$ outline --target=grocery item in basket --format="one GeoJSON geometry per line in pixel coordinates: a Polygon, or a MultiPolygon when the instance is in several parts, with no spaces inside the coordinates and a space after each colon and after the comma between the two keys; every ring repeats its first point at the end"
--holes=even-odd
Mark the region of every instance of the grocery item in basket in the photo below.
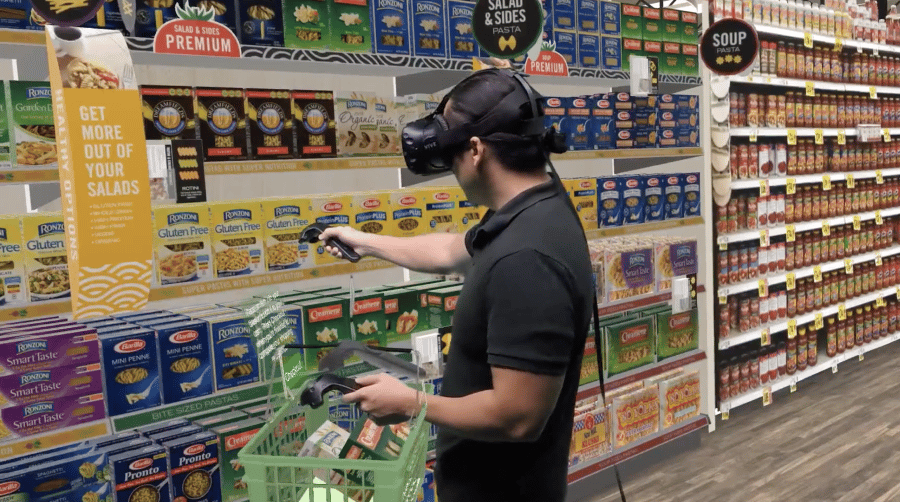
{"type": "MultiPolygon", "coordinates": [[[[307,345],[317,345],[337,343],[342,340],[348,340],[352,338],[349,328],[349,299],[332,297],[322,297],[297,302],[293,305],[302,309],[300,313],[302,329],[303,343],[307,345]]],[[[319,360],[327,354],[330,349],[325,348],[321,349],[305,349],[304,354],[307,368],[317,367],[319,360]]]]}
{"type": "Polygon", "coordinates": [[[454,218],[457,214],[456,208],[460,199],[464,198],[461,189],[454,187],[436,187],[438,188],[423,189],[419,192],[419,196],[424,200],[424,207],[423,220],[429,225],[425,232],[440,233],[459,233],[459,228],[458,223],[454,218]]]}
{"type": "Polygon", "coordinates": [[[83,327],[63,327],[61,328],[38,328],[31,330],[25,330],[3,336],[0,340],[0,375],[25,373],[40,370],[71,366],[82,366],[96,364],[101,360],[97,335],[95,329],[83,327]]]}
{"type": "Polygon", "coordinates": [[[207,280],[213,277],[213,265],[211,261],[212,252],[210,240],[210,227],[209,210],[207,204],[182,204],[175,206],[158,206],[153,209],[154,231],[154,248],[157,284],[164,285],[207,280]]]}
{"type": "Polygon", "coordinates": [[[241,45],[273,46],[278,47],[284,46],[285,41],[282,3],[277,0],[243,0],[238,3],[238,17],[239,37],[241,45]]]}
{"type": "Polygon", "coordinates": [[[698,273],[697,240],[660,236],[655,239],[655,257],[657,285],[657,292],[671,290],[673,278],[698,273]]]}
{"type": "Polygon", "coordinates": [[[247,142],[247,121],[244,103],[245,91],[241,89],[206,88],[201,87],[195,90],[195,112],[198,123],[199,138],[203,141],[204,157],[208,161],[244,160],[250,157],[247,142]]]}
{"type": "Polygon", "coordinates": [[[249,325],[243,313],[221,315],[200,318],[208,322],[210,335],[212,339],[213,363],[213,370],[215,374],[216,391],[242,386],[260,381],[260,369],[256,341],[249,325]]]}
{"type": "Polygon", "coordinates": [[[296,130],[296,144],[295,157],[310,158],[333,157],[337,154],[336,121],[334,96],[332,91],[292,91],[292,106],[296,130]]]}
{"type": "Polygon", "coordinates": [[[149,140],[178,139],[196,139],[196,123],[194,107],[194,89],[187,87],[141,86],[140,91],[142,99],[142,113],[144,121],[145,136],[149,140]]]}
{"type": "Polygon", "coordinates": [[[454,0],[448,0],[447,7],[448,25],[447,25],[449,57],[460,59],[470,59],[478,56],[478,45],[475,39],[473,29],[473,18],[474,2],[454,0]]]}
{"type": "Polygon", "coordinates": [[[335,107],[337,130],[337,156],[371,156],[377,154],[379,145],[377,116],[375,109],[376,98],[373,93],[355,92],[336,92],[335,97],[335,107]]]}
{"type": "Polygon", "coordinates": [[[211,204],[209,206],[211,216],[213,261],[216,278],[222,278],[263,273],[266,268],[263,256],[264,248],[262,224],[263,220],[261,207],[258,201],[240,201],[238,202],[211,204]]]}
{"type": "Polygon", "coordinates": [[[618,396],[612,399],[611,412],[613,418],[614,446],[617,450],[658,432],[660,421],[660,411],[659,390],[656,384],[624,395],[618,396]]]}
{"type": "Polygon", "coordinates": [[[212,368],[209,327],[205,321],[194,320],[171,323],[151,324],[146,327],[156,330],[158,338],[163,401],[167,404],[211,394],[213,392],[215,376],[212,372],[212,368]]]}
{"type": "Polygon", "coordinates": [[[445,25],[447,17],[446,10],[446,3],[434,0],[412,0],[411,7],[412,36],[413,55],[447,58],[448,54],[447,47],[447,29],[445,25]]]}
{"type": "Polygon", "coordinates": [[[106,376],[107,404],[110,417],[158,406],[162,403],[158,351],[156,332],[148,329],[140,329],[126,333],[102,335],[100,339],[102,347],[104,370],[106,376]]]}
{"type": "Polygon", "coordinates": [[[103,393],[103,377],[99,365],[92,365],[59,367],[55,368],[36,370],[19,374],[0,376],[0,408],[13,407],[58,399],[67,396],[81,396],[103,393]]]}
{"type": "Polygon", "coordinates": [[[331,33],[330,49],[342,52],[372,52],[372,34],[369,16],[370,12],[368,0],[329,0],[330,29],[331,33]]]}
{"type": "Polygon", "coordinates": [[[659,396],[662,413],[660,428],[665,429],[699,416],[701,398],[699,372],[695,370],[659,383],[659,396]]]}
{"type": "MultiPolygon", "coordinates": [[[[349,226],[353,212],[352,197],[348,195],[318,196],[309,200],[310,221],[335,226],[349,226]]],[[[341,259],[335,258],[325,250],[325,244],[321,241],[310,244],[315,252],[315,263],[319,266],[329,265],[341,262],[341,259]]]]}
{"type": "Polygon", "coordinates": [[[372,33],[373,43],[373,52],[381,54],[395,54],[410,55],[410,31],[409,2],[398,0],[371,1],[371,16],[373,29],[372,33]]]}
{"type": "MultiPolygon", "coordinates": [[[[341,458],[361,460],[395,460],[399,457],[403,447],[410,434],[410,426],[408,422],[383,427],[377,425],[367,417],[363,417],[357,423],[340,453],[341,458]]],[[[360,472],[350,470],[345,473],[346,478],[358,486],[374,486],[373,471],[367,471],[360,472]]]]}
{"type": "Polygon", "coordinates": [[[250,139],[250,154],[255,159],[278,159],[291,158],[294,153],[294,123],[291,96],[291,92],[287,90],[247,89],[245,93],[245,112],[248,124],[250,139]]]}
{"type": "Polygon", "coordinates": [[[70,427],[75,427],[102,419],[107,416],[103,400],[103,394],[101,392],[85,396],[66,396],[51,400],[11,407],[0,410],[0,441],[31,436],[70,427]]]}
{"type": "Polygon", "coordinates": [[[605,369],[610,376],[634,369],[655,362],[655,320],[651,317],[626,321],[605,327],[605,369]]]}
{"type": "Polygon", "coordinates": [[[310,223],[309,201],[302,199],[267,199],[262,201],[263,218],[265,222],[264,235],[264,242],[266,255],[266,270],[273,271],[312,267],[314,258],[311,252],[311,243],[299,243],[300,234],[310,223]]]}
{"type": "Polygon", "coordinates": [[[325,0],[288,0],[283,3],[284,7],[284,42],[286,47],[302,49],[326,49],[330,42],[329,22],[330,18],[328,13],[329,5],[325,0]]]}
{"type": "Polygon", "coordinates": [[[27,291],[25,283],[25,248],[20,224],[21,220],[17,217],[0,218],[0,306],[24,304],[27,300],[27,291]]]}
{"type": "Polygon", "coordinates": [[[110,457],[110,479],[115,487],[115,502],[169,502],[171,498],[171,486],[168,480],[170,469],[167,459],[166,451],[162,446],[154,444],[146,447],[116,454],[110,457]]]}
{"type": "Polygon", "coordinates": [[[657,338],[657,353],[659,360],[675,356],[692,350],[696,350],[699,346],[698,325],[698,313],[695,309],[691,311],[675,314],[670,311],[656,314],[657,338]]]}
{"type": "Polygon", "coordinates": [[[187,500],[201,502],[216,502],[221,500],[221,472],[219,468],[219,452],[217,435],[210,432],[203,432],[198,434],[167,441],[163,445],[168,455],[171,468],[171,485],[173,500],[187,500]]]}
{"type": "MultiPolygon", "coordinates": [[[[321,426],[312,433],[306,441],[298,454],[301,457],[312,457],[328,459],[336,459],[341,458],[340,454],[350,436],[349,432],[327,419],[321,426]]],[[[321,480],[327,482],[331,482],[334,474],[329,468],[319,468],[313,470],[312,475],[321,480]]]]}
{"type": "Polygon", "coordinates": [[[29,300],[35,302],[66,299],[71,295],[70,286],[65,230],[61,214],[52,214],[29,215],[22,217],[23,237],[25,244],[25,272],[27,276],[29,300]]]}
{"type": "Polygon", "coordinates": [[[218,448],[221,459],[220,460],[222,502],[237,502],[243,500],[248,500],[248,482],[244,479],[244,468],[237,455],[241,450],[256,434],[265,425],[264,421],[258,418],[252,418],[216,427],[210,430],[218,436],[218,448]]]}
{"type": "Polygon", "coordinates": [[[11,139],[15,146],[15,154],[11,156],[13,167],[28,169],[56,169],[58,160],[56,142],[56,137],[49,83],[32,81],[9,81],[10,116],[12,121],[9,125],[11,139]]]}

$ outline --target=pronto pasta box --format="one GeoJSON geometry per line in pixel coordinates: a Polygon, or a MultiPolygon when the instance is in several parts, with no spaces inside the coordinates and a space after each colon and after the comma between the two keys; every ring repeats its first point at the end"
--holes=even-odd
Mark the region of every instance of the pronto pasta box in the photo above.
{"type": "Polygon", "coordinates": [[[12,218],[0,218],[0,306],[21,304],[26,302],[27,294],[24,280],[25,276],[23,241],[19,217],[12,218]]]}
{"type": "Polygon", "coordinates": [[[162,392],[164,403],[168,404],[211,394],[214,388],[214,377],[212,370],[209,327],[206,321],[193,320],[170,323],[151,324],[146,326],[157,331],[162,392]]]}
{"type": "Polygon", "coordinates": [[[142,99],[142,114],[146,139],[151,140],[178,139],[196,139],[196,123],[194,105],[194,88],[183,87],[141,86],[140,91],[142,99]]]}
{"type": "Polygon", "coordinates": [[[597,219],[598,213],[596,205],[597,199],[597,180],[593,178],[580,178],[578,179],[567,179],[563,180],[564,185],[569,195],[570,199],[575,207],[582,225],[586,229],[592,229],[597,228],[597,219]]]}
{"type": "Polygon", "coordinates": [[[424,219],[426,198],[421,191],[405,189],[392,191],[390,195],[390,218],[389,222],[390,230],[389,234],[398,237],[410,237],[429,232],[424,219]]]}
{"type": "Polygon", "coordinates": [[[27,81],[9,81],[10,116],[12,121],[9,125],[10,138],[16,147],[16,153],[12,160],[13,167],[33,169],[56,169],[58,158],[50,86],[49,82],[27,81]]]}
{"type": "Polygon", "coordinates": [[[162,445],[165,449],[168,455],[173,500],[178,501],[189,500],[199,502],[221,502],[221,473],[219,467],[219,459],[218,436],[210,431],[168,441],[162,445]]]}
{"type": "Polygon", "coordinates": [[[265,269],[263,254],[264,249],[262,223],[263,219],[261,208],[258,201],[209,204],[212,230],[212,249],[214,253],[214,272],[216,278],[222,278],[263,273],[265,269]]]}
{"type": "Polygon", "coordinates": [[[301,49],[327,49],[330,42],[329,22],[330,18],[328,11],[329,3],[324,0],[285,0],[284,4],[284,42],[286,47],[301,49]]]}
{"type": "Polygon", "coordinates": [[[328,0],[329,8],[331,39],[329,46],[332,51],[347,52],[370,52],[372,48],[372,35],[369,16],[370,12],[368,2],[373,0],[328,0]]]}
{"type": "Polygon", "coordinates": [[[614,421],[614,448],[618,450],[658,432],[660,423],[660,412],[659,389],[656,384],[630,393],[613,398],[610,411],[614,421]]]}
{"type": "Polygon", "coordinates": [[[371,4],[371,15],[373,27],[373,52],[381,54],[395,54],[410,55],[410,33],[409,2],[402,0],[373,0],[371,4]]]}
{"type": "Polygon", "coordinates": [[[300,243],[300,233],[311,223],[309,201],[304,199],[267,199],[262,201],[263,217],[265,222],[264,235],[264,242],[266,253],[266,270],[274,271],[313,267],[314,256],[311,252],[311,243],[300,243]]]}
{"type": "Polygon", "coordinates": [[[355,92],[335,92],[335,108],[338,140],[337,151],[338,156],[372,156],[377,153],[378,139],[377,140],[378,126],[374,103],[376,98],[373,93],[355,92]]]}
{"type": "Polygon", "coordinates": [[[196,88],[195,97],[195,112],[199,126],[199,138],[203,141],[204,157],[208,161],[245,160],[249,158],[249,151],[247,141],[247,121],[244,104],[245,96],[245,90],[239,89],[201,88],[196,88]]]}
{"type": "Polygon", "coordinates": [[[109,460],[111,470],[110,478],[115,488],[115,502],[138,501],[170,502],[171,498],[170,486],[165,482],[169,475],[169,467],[165,448],[159,445],[153,444],[144,448],[136,449],[114,455],[109,460]]]}
{"type": "Polygon", "coordinates": [[[212,251],[210,239],[210,228],[209,209],[206,204],[183,204],[175,206],[158,206],[153,209],[154,229],[154,253],[158,284],[165,285],[208,280],[212,278],[213,268],[211,259],[212,251]]]}
{"type": "Polygon", "coordinates": [[[96,364],[82,366],[78,365],[36,370],[24,373],[7,375],[0,377],[0,409],[25,405],[45,401],[53,400],[68,396],[82,396],[103,393],[103,379],[101,368],[96,364]]]}
{"type": "Polygon", "coordinates": [[[670,311],[656,314],[657,338],[657,357],[661,360],[695,350],[699,347],[698,324],[698,313],[695,309],[691,311],[675,314],[670,311]]]}
{"type": "Polygon", "coordinates": [[[458,202],[461,198],[456,190],[452,190],[445,187],[439,187],[430,189],[422,189],[419,193],[419,197],[424,198],[424,208],[423,219],[427,222],[428,226],[425,232],[438,233],[459,233],[459,228],[457,223],[454,219],[458,202]]]}
{"type": "Polygon", "coordinates": [[[210,335],[212,339],[213,366],[216,384],[216,391],[220,391],[254,383],[261,380],[259,359],[255,339],[243,313],[235,313],[201,318],[208,322],[210,335]]]}
{"type": "Polygon", "coordinates": [[[292,158],[294,151],[294,123],[291,96],[291,92],[286,90],[249,89],[245,90],[245,112],[248,124],[250,140],[250,152],[253,159],[281,159],[292,158]]]}
{"type": "Polygon", "coordinates": [[[659,396],[662,413],[660,424],[661,429],[666,429],[699,416],[701,396],[699,372],[694,370],[659,383],[659,396]]]}
{"type": "MultiPolygon", "coordinates": [[[[335,226],[349,226],[353,211],[352,196],[348,195],[334,195],[328,196],[317,197],[309,199],[310,207],[311,222],[315,222],[335,226]]],[[[329,265],[342,262],[342,260],[334,257],[325,250],[325,244],[320,241],[313,244],[315,251],[315,264],[319,266],[329,265]]]]}
{"type": "Polygon", "coordinates": [[[294,118],[296,125],[296,145],[295,156],[301,158],[312,158],[335,157],[337,149],[334,94],[330,91],[292,91],[292,106],[294,118]]]}
{"type": "Polygon", "coordinates": [[[159,359],[156,332],[148,329],[139,330],[117,334],[101,335],[100,340],[102,347],[104,370],[106,377],[106,398],[110,417],[162,405],[161,403],[159,359]]]}
{"type": "Polygon", "coordinates": [[[22,217],[23,238],[25,242],[24,261],[28,282],[29,301],[35,302],[66,299],[71,295],[64,222],[61,214],[37,214],[22,217]]]}
{"type": "Polygon", "coordinates": [[[638,318],[607,326],[605,338],[606,343],[605,360],[605,367],[609,376],[625,372],[655,362],[655,347],[654,318],[638,318]]]}

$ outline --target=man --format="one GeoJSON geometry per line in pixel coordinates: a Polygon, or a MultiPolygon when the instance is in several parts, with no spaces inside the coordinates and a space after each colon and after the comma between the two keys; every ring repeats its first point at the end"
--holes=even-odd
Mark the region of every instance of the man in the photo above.
{"type": "MultiPolygon", "coordinates": [[[[581,361],[594,299],[588,246],[567,196],[546,171],[542,139],[521,135],[533,112],[524,87],[509,74],[490,69],[468,78],[451,91],[443,115],[450,129],[463,127],[475,133],[445,151],[445,158],[469,200],[490,209],[480,224],[465,235],[433,234],[404,239],[363,233],[345,227],[326,230],[319,239],[339,238],[363,256],[375,256],[420,272],[441,274],[460,273],[466,277],[453,319],[453,337],[443,380],[442,396],[425,396],[384,374],[357,379],[363,388],[344,397],[375,417],[416,413],[423,398],[428,400],[427,420],[439,426],[436,472],[437,495],[442,502],[563,501],[565,497],[568,454],[581,361]],[[508,96],[521,102],[510,116],[481,120],[508,96]]],[[[338,257],[340,252],[328,245],[327,250],[338,257]]]]}

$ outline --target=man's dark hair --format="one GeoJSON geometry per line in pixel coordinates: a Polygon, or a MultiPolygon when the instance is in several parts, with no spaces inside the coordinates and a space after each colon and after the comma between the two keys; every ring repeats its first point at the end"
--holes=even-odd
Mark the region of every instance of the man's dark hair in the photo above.
{"type": "MultiPolygon", "coordinates": [[[[528,173],[545,169],[545,158],[541,141],[537,138],[512,137],[507,135],[518,136],[521,132],[521,120],[532,118],[532,110],[519,83],[509,76],[493,71],[486,71],[474,75],[456,87],[450,95],[450,103],[444,113],[451,127],[458,124],[475,122],[482,117],[502,99],[513,92],[523,92],[523,103],[519,110],[519,116],[506,118],[506,123],[497,125],[493,130],[481,137],[501,164],[511,170],[528,173]],[[492,133],[508,133],[500,138],[488,138],[492,133]]],[[[460,146],[453,154],[459,154],[465,146],[460,146]]],[[[543,113],[539,105],[539,114],[543,113]]]]}

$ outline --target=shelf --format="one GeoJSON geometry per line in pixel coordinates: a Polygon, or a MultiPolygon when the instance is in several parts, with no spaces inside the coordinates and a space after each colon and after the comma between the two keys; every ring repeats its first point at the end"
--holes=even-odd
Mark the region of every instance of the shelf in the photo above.
{"type": "MultiPolygon", "coordinates": [[[[756,291],[760,280],[765,280],[770,287],[774,285],[785,283],[787,273],[794,273],[796,279],[811,277],[814,275],[815,266],[811,266],[787,272],[783,272],[772,275],[757,277],[737,284],[718,287],[718,296],[727,296],[752,291],[756,291]]],[[[856,265],[876,260],[877,255],[886,258],[891,256],[900,255],[900,245],[874,252],[848,257],[856,265]]],[[[822,263],[818,265],[822,272],[828,272],[845,268],[844,258],[836,261],[822,263]]]]}
{"type": "Polygon", "coordinates": [[[0,444],[0,459],[5,459],[13,457],[36,453],[40,449],[49,448],[106,435],[110,433],[108,418],[80,426],[27,437],[0,444]]]}
{"type": "MultiPolygon", "coordinates": [[[[604,383],[605,393],[642,380],[700,361],[707,359],[705,351],[698,349],[684,354],[679,355],[656,364],[651,368],[640,368],[615,376],[604,383]]],[[[592,382],[581,387],[577,395],[576,400],[581,400],[600,395],[600,389],[599,382],[592,382]]]]}
{"type": "Polygon", "coordinates": [[[612,455],[593,460],[585,465],[578,465],[570,469],[567,480],[570,484],[617,464],[618,464],[670,441],[700,429],[707,426],[709,422],[707,416],[703,415],[686,424],[668,431],[663,431],[647,438],[641,442],[622,451],[612,455]]]}
{"type": "MultiPolygon", "coordinates": [[[[717,238],[717,244],[721,245],[725,244],[743,242],[760,239],[760,231],[767,230],[770,237],[780,236],[786,234],[786,226],[780,226],[778,227],[764,228],[742,231],[730,234],[720,235],[717,238]]],[[[821,229],[824,222],[828,222],[829,226],[834,227],[853,223],[853,216],[840,216],[842,217],[829,218],[797,223],[793,224],[796,232],[803,232],[817,229],[821,229]]],[[[888,217],[900,214],[900,208],[881,210],[882,217],[888,217]]],[[[861,220],[864,221],[871,219],[875,219],[875,212],[869,212],[860,214],[861,220]]]]}
{"type": "MultiPolygon", "coordinates": [[[[642,297],[631,300],[611,305],[603,305],[598,308],[598,315],[603,316],[617,313],[667,302],[671,300],[671,291],[642,297]]],[[[697,292],[701,293],[705,292],[705,288],[703,284],[697,286],[697,292]]]]}
{"type": "Polygon", "coordinates": [[[703,225],[702,217],[687,218],[647,223],[644,224],[586,230],[588,240],[593,240],[607,237],[631,234],[637,234],[664,230],[686,226],[703,225]]]}
{"type": "Polygon", "coordinates": [[[769,75],[752,75],[750,76],[738,76],[729,78],[730,82],[766,86],[786,87],[806,89],[807,82],[812,82],[816,90],[839,92],[851,92],[869,94],[872,87],[878,95],[887,94],[900,94],[900,87],[874,86],[862,84],[850,84],[810,80],[785,78],[769,75]]]}
{"type": "MultiPolygon", "coordinates": [[[[767,329],[770,335],[787,330],[789,320],[785,319],[774,323],[770,323],[747,332],[720,340],[718,346],[719,350],[726,350],[734,346],[760,340],[763,332],[767,329]]],[[[897,293],[897,285],[882,290],[847,300],[843,304],[847,310],[869,303],[875,302],[879,297],[883,298],[897,293]]],[[[798,327],[815,321],[817,314],[821,314],[823,318],[837,314],[841,304],[836,304],[822,309],[817,312],[805,314],[795,318],[798,327]]]]}
{"type": "MultiPolygon", "coordinates": [[[[738,127],[729,129],[729,134],[734,137],[748,137],[755,132],[758,137],[774,137],[787,136],[789,128],[777,128],[760,127],[756,128],[750,127],[738,127]]],[[[840,130],[844,130],[846,136],[855,136],[857,133],[856,127],[840,129],[838,128],[790,128],[796,132],[797,137],[815,137],[815,130],[821,130],[824,137],[837,137],[840,130]]],[[[900,129],[890,129],[892,135],[900,133],[900,129]]]]}
{"type": "MultiPolygon", "coordinates": [[[[836,368],[838,364],[860,356],[866,353],[883,347],[900,339],[900,331],[861,346],[857,346],[832,358],[820,357],[818,362],[815,366],[791,375],[785,375],[767,387],[771,387],[772,392],[787,388],[826,370],[836,368]]],[[[764,386],[730,400],[721,406],[721,411],[726,411],[762,398],[764,386]]],[[[820,349],[819,353],[825,353],[820,349]]]]}
{"type": "MultiPolygon", "coordinates": [[[[802,43],[804,39],[804,32],[793,29],[767,26],[754,23],[757,33],[777,36],[791,39],[798,40],[802,43]]],[[[881,52],[900,53],[900,47],[874,43],[858,41],[850,39],[842,39],[843,48],[874,50],[881,52]]],[[[834,46],[836,42],[836,38],[832,36],[813,34],[811,36],[813,41],[822,44],[827,44],[834,46]]]]}
{"type": "MultiPolygon", "coordinates": [[[[843,181],[847,179],[847,175],[852,175],[855,180],[872,179],[877,177],[876,170],[826,173],[807,175],[781,176],[776,177],[734,180],[730,183],[733,190],[750,189],[760,189],[760,181],[768,181],[770,187],[786,186],[788,179],[793,179],[797,185],[821,183],[824,176],[828,176],[832,182],[837,181],[843,181]]],[[[881,169],[882,176],[885,178],[896,176],[900,176],[900,168],[881,169]]]]}
{"type": "Polygon", "coordinates": [[[558,159],[563,160],[606,159],[652,158],[659,157],[687,157],[703,155],[702,148],[698,147],[686,147],[682,148],[659,148],[637,149],[623,149],[580,151],[574,151],[554,156],[558,159]]]}

